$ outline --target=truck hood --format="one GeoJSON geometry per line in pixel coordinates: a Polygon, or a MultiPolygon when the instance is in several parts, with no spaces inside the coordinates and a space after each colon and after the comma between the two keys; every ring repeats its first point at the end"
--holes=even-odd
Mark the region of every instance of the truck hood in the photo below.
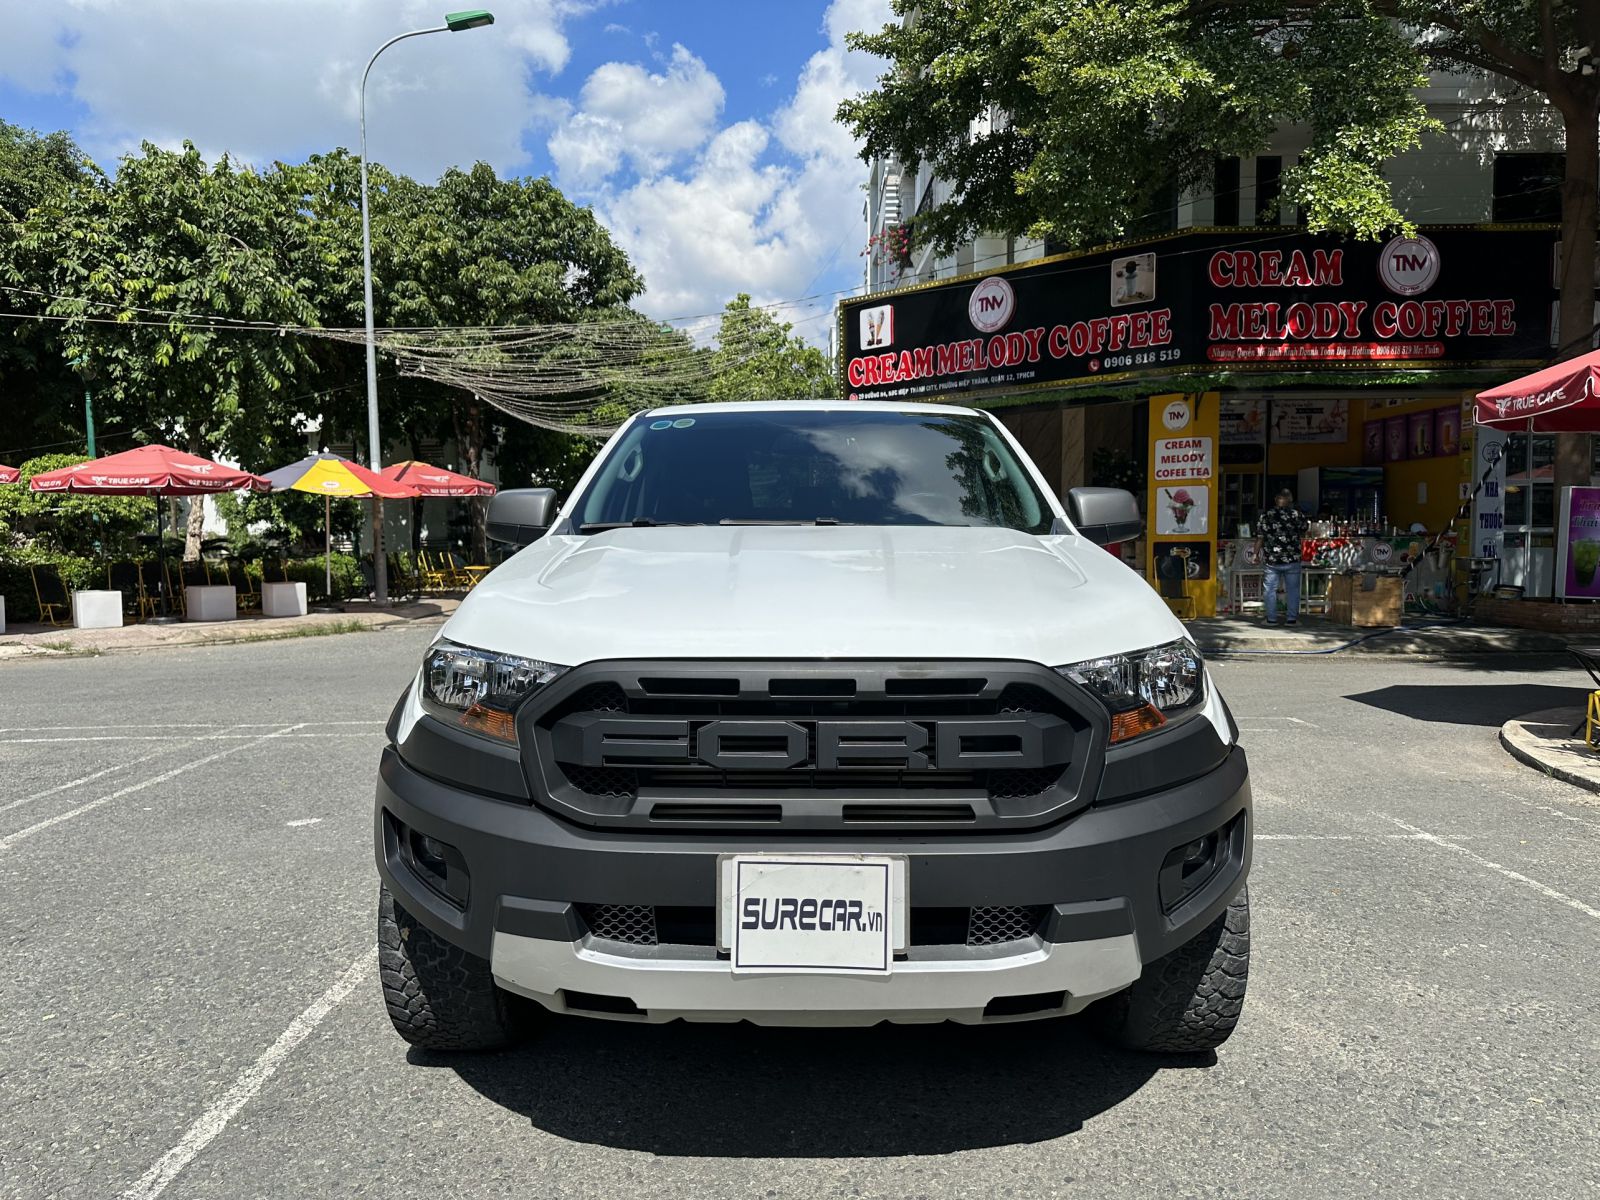
{"type": "Polygon", "coordinates": [[[1037,537],[1007,529],[924,527],[707,527],[625,529],[585,536],[548,536],[498,568],[466,598],[441,635],[459,643],[571,665],[597,660],[629,658],[998,658],[1058,665],[1152,645],[1182,637],[1185,630],[1143,580],[1101,548],[1074,535],[1037,537]]]}

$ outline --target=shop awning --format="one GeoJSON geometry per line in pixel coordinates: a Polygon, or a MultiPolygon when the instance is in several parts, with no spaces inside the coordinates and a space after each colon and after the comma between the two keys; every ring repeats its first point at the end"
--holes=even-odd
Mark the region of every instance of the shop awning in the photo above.
{"type": "Polygon", "coordinates": [[[1600,433],[1600,350],[1542,370],[1480,393],[1476,397],[1475,420],[1478,425],[1511,431],[1600,433]]]}

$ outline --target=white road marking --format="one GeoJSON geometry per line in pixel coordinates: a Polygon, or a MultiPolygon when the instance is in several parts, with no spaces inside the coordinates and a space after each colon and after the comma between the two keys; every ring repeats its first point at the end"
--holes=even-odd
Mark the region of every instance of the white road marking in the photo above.
{"type": "MultiPolygon", "coordinates": [[[[0,746],[21,744],[135,741],[173,741],[182,740],[198,742],[221,740],[244,740],[261,735],[254,733],[222,733],[194,735],[177,734],[161,735],[104,735],[39,738],[0,738],[0,746]]],[[[352,739],[373,737],[372,733],[354,732],[336,733],[304,733],[288,735],[298,739],[352,739]]]]}
{"type": "Polygon", "coordinates": [[[1254,841],[1361,841],[1384,840],[1423,840],[1420,834],[1266,834],[1258,833],[1254,835],[1254,841]]]}
{"type": "Polygon", "coordinates": [[[283,734],[304,726],[293,724],[280,732],[257,737],[251,741],[242,742],[172,769],[41,821],[0,839],[0,852],[11,849],[15,844],[39,832],[103,806],[123,797],[167,781],[177,776],[225,757],[278,738],[283,734]]]}
{"type": "Polygon", "coordinates": [[[1501,794],[1522,804],[1566,821],[1600,829],[1600,821],[1585,817],[1578,816],[1552,806],[1538,803],[1530,799],[1502,790],[1501,794]]]}
{"type": "Polygon", "coordinates": [[[327,991],[297,1016],[272,1045],[235,1079],[234,1083],[192,1124],[183,1137],[122,1195],[122,1200],[153,1200],[212,1142],[280,1067],[283,1062],[351,992],[369,976],[375,963],[372,953],[364,951],[327,991]]]}
{"type": "MultiPolygon", "coordinates": [[[[206,723],[186,722],[182,723],[148,722],[117,724],[28,727],[0,727],[0,733],[88,732],[127,729],[232,729],[275,728],[288,723],[283,721],[269,722],[222,722],[206,723]]],[[[320,720],[303,723],[324,726],[383,726],[387,722],[375,720],[320,720]]]]}
{"type": "Polygon", "coordinates": [[[0,805],[0,812],[4,812],[20,806],[81,785],[102,777],[107,774],[140,764],[168,752],[167,750],[158,750],[135,759],[96,771],[90,774],[31,795],[25,796],[0,805]]]}
{"type": "Polygon", "coordinates": [[[290,828],[310,826],[321,822],[324,818],[316,817],[288,821],[286,824],[290,828]]]}
{"type": "Polygon", "coordinates": [[[1514,881],[1524,884],[1540,894],[1583,913],[1593,919],[1600,920],[1600,910],[1561,892],[1541,882],[1481,856],[1461,845],[1420,829],[1385,813],[1375,813],[1406,830],[1420,840],[1451,850],[1514,881]]]}

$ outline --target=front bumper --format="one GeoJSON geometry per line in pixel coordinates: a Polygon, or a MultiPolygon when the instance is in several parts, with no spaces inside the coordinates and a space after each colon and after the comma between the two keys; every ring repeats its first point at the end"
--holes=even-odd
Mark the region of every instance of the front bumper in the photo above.
{"type": "Polygon", "coordinates": [[[1180,786],[1090,808],[1050,828],[1002,834],[931,834],[780,837],[753,831],[720,835],[601,831],[574,826],[533,806],[489,798],[446,785],[407,766],[391,746],[383,755],[377,792],[377,865],[396,899],[434,933],[489,961],[498,983],[556,1010],[651,1021],[685,1019],[791,1025],[953,1020],[967,1022],[1029,1018],[1072,1012],[1135,981],[1144,965],[1188,941],[1218,916],[1244,884],[1250,862],[1250,793],[1244,752],[1235,746],[1214,771],[1180,786]],[[992,947],[913,946],[886,977],[734,975],[712,946],[631,946],[589,935],[576,909],[579,904],[715,906],[717,855],[737,851],[838,852],[909,855],[909,901],[918,907],[1049,906],[1038,935],[992,947]],[[1174,849],[1211,833],[1222,833],[1217,870],[1170,912],[1162,907],[1158,884],[1162,863],[1174,849]],[[401,850],[406,830],[443,842],[458,854],[465,886],[453,901],[435,890],[401,850]]]}

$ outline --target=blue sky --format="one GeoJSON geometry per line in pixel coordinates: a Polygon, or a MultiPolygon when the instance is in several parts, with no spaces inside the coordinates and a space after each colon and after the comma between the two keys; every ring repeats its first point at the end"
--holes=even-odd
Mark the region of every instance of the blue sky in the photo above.
{"type": "MultiPolygon", "coordinates": [[[[878,64],[843,49],[845,31],[879,25],[889,17],[887,0],[499,0],[494,28],[410,40],[388,50],[375,68],[367,93],[372,157],[421,178],[482,158],[506,174],[550,174],[574,199],[593,205],[644,273],[649,289],[639,306],[663,319],[713,312],[738,290],[770,302],[854,287],[861,281],[863,163],[831,115],[839,99],[872,84],[878,64]]],[[[109,166],[144,139],[169,146],[191,139],[210,157],[226,152],[257,164],[357,142],[356,83],[367,56],[392,33],[437,23],[447,4],[397,0],[56,0],[7,8],[7,37],[0,40],[0,118],[42,130],[67,128],[91,156],[109,166]]],[[[825,341],[832,299],[781,309],[806,337],[825,341]]]]}

